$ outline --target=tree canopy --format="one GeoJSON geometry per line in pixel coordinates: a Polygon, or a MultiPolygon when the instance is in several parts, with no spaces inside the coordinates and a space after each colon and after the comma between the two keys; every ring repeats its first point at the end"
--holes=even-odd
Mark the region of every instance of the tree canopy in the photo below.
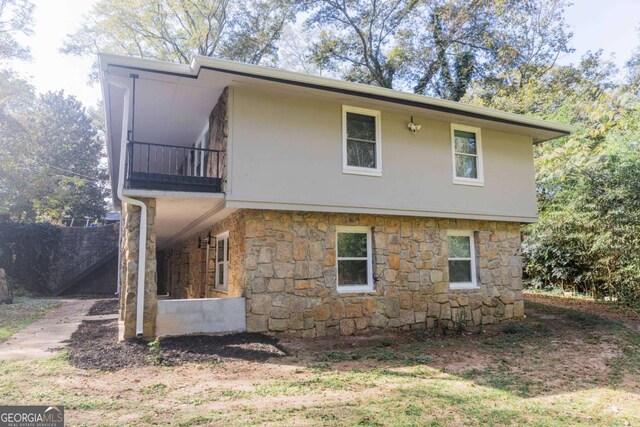
{"type": "MultiPolygon", "coordinates": [[[[80,102],[62,92],[49,93],[26,99],[20,107],[10,111],[0,123],[0,213],[16,221],[40,221],[45,220],[58,221],[66,216],[95,218],[104,215],[106,191],[105,187],[106,173],[100,162],[103,152],[103,142],[100,138],[91,118],[80,102]]],[[[33,94],[32,90],[24,81],[13,81],[13,87],[22,85],[23,94],[33,94]]]]}
{"type": "Polygon", "coordinates": [[[0,0],[0,61],[11,59],[27,59],[30,55],[29,48],[21,44],[16,36],[23,35],[30,35],[32,32],[32,20],[33,4],[28,0],[0,0]]]}
{"type": "Polygon", "coordinates": [[[277,57],[276,45],[285,24],[294,18],[295,2],[287,0],[249,0],[241,2],[220,0],[100,0],[93,7],[79,31],[69,37],[62,50],[65,54],[94,55],[98,52],[108,52],[184,63],[188,63],[193,55],[212,56],[254,64],[275,65],[277,57]]]}
{"type": "Polygon", "coordinates": [[[60,220],[63,216],[88,217],[101,217],[105,210],[106,182],[105,168],[100,165],[104,145],[100,134],[94,125],[95,121],[78,100],[61,92],[36,95],[36,91],[27,81],[20,77],[7,65],[9,60],[23,60],[29,57],[29,49],[17,41],[18,34],[29,35],[31,31],[33,4],[26,0],[0,0],[0,214],[13,220],[26,222],[60,220]]]}
{"type": "Polygon", "coordinates": [[[319,66],[333,70],[344,79],[391,88],[412,90],[417,93],[455,100],[461,99],[473,81],[517,88],[554,65],[558,55],[571,51],[568,45],[571,34],[566,32],[564,20],[565,0],[470,0],[464,1],[442,0],[378,0],[373,2],[358,0],[316,0],[306,4],[309,12],[308,25],[320,28],[320,39],[312,43],[310,56],[319,66]]]}
{"type": "Polygon", "coordinates": [[[564,20],[565,0],[304,0],[253,0],[242,2],[223,0],[100,0],[87,16],[87,20],[80,30],[69,37],[63,49],[65,53],[84,55],[101,51],[187,63],[193,55],[212,56],[254,64],[278,65],[282,63],[310,71],[307,62],[313,63],[318,71],[325,71],[343,79],[457,100],[463,97],[473,82],[518,88],[553,65],[558,56],[571,50],[568,45],[571,34],[567,32],[564,20]],[[304,17],[304,46],[300,47],[299,35],[284,31],[285,27],[304,17]],[[296,58],[278,58],[278,48],[283,47],[296,58]],[[293,41],[300,49],[290,49],[293,41]]]}

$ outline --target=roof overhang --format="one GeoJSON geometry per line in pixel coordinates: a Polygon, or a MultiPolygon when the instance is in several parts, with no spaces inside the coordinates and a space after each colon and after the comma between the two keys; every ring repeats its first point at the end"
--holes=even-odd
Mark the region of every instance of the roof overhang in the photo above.
{"type": "Polygon", "coordinates": [[[224,87],[236,84],[256,84],[273,88],[303,91],[314,96],[330,96],[343,100],[354,99],[408,112],[429,111],[434,118],[445,120],[463,120],[467,123],[532,137],[533,144],[568,135],[575,131],[574,127],[567,125],[487,108],[361,84],[277,69],[199,56],[193,57],[191,64],[179,64],[108,54],[99,54],[100,72],[105,108],[107,132],[107,142],[112,188],[117,186],[117,170],[122,132],[122,116],[124,93],[109,82],[132,85],[132,74],[139,75],[137,91],[136,121],[135,126],[137,140],[180,145],[191,143],[204,126],[210,111],[224,87]]]}

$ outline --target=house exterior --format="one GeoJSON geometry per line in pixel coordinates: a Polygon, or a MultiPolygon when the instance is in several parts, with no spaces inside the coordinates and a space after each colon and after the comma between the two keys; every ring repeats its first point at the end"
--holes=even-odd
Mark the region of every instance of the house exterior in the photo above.
{"type": "Polygon", "coordinates": [[[523,316],[520,225],[536,221],[537,216],[532,145],[571,133],[572,127],[493,110],[353,83],[203,57],[184,65],[102,54],[99,58],[106,115],[109,162],[114,201],[122,210],[120,280],[122,334],[124,338],[239,331],[284,333],[304,337],[349,335],[378,330],[405,330],[484,325],[523,316]]]}

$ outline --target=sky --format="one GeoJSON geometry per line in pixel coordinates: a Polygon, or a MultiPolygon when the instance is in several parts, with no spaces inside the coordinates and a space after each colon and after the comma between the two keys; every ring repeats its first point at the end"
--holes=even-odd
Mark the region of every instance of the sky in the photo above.
{"type": "MultiPolygon", "coordinates": [[[[13,67],[29,80],[39,92],[53,91],[63,89],[68,93],[74,95],[87,106],[95,106],[101,96],[99,84],[89,85],[88,77],[94,58],[81,58],[61,54],[59,50],[67,35],[76,31],[96,0],[35,0],[34,34],[25,41],[30,46],[33,60],[26,62],[15,63],[13,67]]],[[[573,53],[559,58],[559,64],[577,63],[583,54],[590,50],[603,49],[606,57],[613,55],[614,62],[621,68],[634,48],[640,44],[637,28],[640,23],[640,0],[574,0],[574,4],[567,10],[566,17],[567,23],[573,33],[572,45],[577,50],[573,53]]]]}

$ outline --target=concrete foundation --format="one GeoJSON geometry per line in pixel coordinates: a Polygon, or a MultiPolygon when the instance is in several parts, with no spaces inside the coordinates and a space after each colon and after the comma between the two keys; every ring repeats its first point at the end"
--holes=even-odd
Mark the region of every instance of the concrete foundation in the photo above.
{"type": "Polygon", "coordinates": [[[156,333],[158,337],[197,334],[207,334],[241,332],[246,331],[245,298],[208,298],[204,299],[157,300],[156,333]]]}

